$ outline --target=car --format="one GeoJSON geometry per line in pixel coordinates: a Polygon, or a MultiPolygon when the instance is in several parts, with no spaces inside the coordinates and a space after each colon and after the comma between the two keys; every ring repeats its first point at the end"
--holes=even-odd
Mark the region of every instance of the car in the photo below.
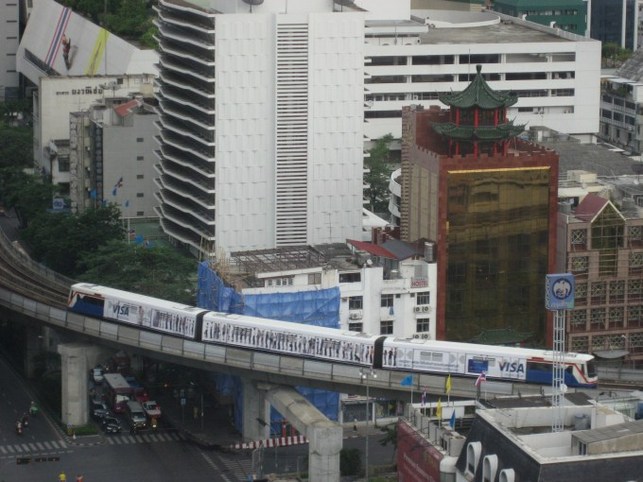
{"type": "Polygon", "coordinates": [[[122,428],[119,420],[113,416],[109,415],[104,417],[101,421],[101,427],[105,433],[117,433],[121,432],[122,428]]]}
{"type": "Polygon", "coordinates": [[[91,370],[91,375],[92,379],[96,384],[100,384],[103,382],[104,378],[104,372],[102,368],[100,367],[96,367],[91,370]]]}
{"type": "Polygon", "coordinates": [[[112,415],[111,411],[105,402],[101,400],[90,400],[90,408],[91,414],[94,419],[99,420],[103,419],[108,416],[112,415]]]}
{"type": "Polygon", "coordinates": [[[161,410],[160,406],[155,400],[149,400],[142,403],[143,410],[144,410],[147,416],[150,420],[154,418],[158,420],[161,416],[161,410]]]}

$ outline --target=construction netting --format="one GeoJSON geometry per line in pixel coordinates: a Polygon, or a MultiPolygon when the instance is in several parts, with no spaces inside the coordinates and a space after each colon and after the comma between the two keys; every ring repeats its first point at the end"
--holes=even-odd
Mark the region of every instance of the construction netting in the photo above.
{"type": "MultiPolygon", "coordinates": [[[[297,291],[272,292],[265,294],[242,294],[229,285],[204,261],[198,265],[198,279],[197,306],[210,310],[247,315],[330,328],[339,328],[340,293],[338,288],[297,291]]],[[[238,430],[242,431],[243,388],[239,377],[215,373],[214,377],[217,388],[222,396],[230,396],[234,401],[234,421],[238,430]]],[[[304,387],[294,387],[330,420],[338,420],[339,408],[339,394],[332,392],[304,387]]],[[[284,424],[283,417],[273,409],[271,413],[271,426],[275,428],[284,424]]]]}

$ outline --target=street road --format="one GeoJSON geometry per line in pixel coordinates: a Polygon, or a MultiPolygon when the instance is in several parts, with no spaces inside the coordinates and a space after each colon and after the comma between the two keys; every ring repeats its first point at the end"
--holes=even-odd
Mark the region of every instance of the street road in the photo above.
{"type": "Polygon", "coordinates": [[[31,399],[27,385],[4,360],[0,358],[0,482],[55,482],[61,470],[66,473],[68,482],[74,482],[77,474],[82,474],[85,482],[137,482],[141,481],[172,482],[184,480],[194,482],[246,482],[251,471],[251,460],[247,454],[227,454],[202,450],[197,446],[187,443],[178,432],[171,430],[161,430],[131,435],[127,432],[119,434],[79,437],[75,441],[67,440],[46,413],[30,418],[29,425],[21,435],[16,434],[15,423],[19,416],[27,410],[31,399]],[[22,458],[29,463],[18,463],[22,458]]]}

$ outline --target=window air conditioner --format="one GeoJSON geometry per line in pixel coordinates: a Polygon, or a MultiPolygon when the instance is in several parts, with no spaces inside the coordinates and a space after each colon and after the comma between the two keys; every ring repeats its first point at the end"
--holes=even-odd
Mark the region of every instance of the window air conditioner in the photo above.
{"type": "Polygon", "coordinates": [[[421,337],[423,339],[430,339],[430,335],[428,334],[422,334],[421,337]]]}
{"type": "Polygon", "coordinates": [[[420,306],[416,306],[415,305],[414,310],[416,313],[421,311],[421,307],[420,306]]]}
{"type": "Polygon", "coordinates": [[[415,339],[419,338],[419,335],[418,334],[414,334],[413,337],[415,339]]]}
{"type": "Polygon", "coordinates": [[[422,309],[423,312],[429,312],[431,308],[431,307],[427,305],[428,306],[423,306],[422,309]]]}

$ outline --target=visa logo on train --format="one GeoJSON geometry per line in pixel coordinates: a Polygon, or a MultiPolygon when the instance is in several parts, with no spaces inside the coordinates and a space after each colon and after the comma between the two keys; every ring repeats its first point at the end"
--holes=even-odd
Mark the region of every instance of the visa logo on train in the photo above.
{"type": "Polygon", "coordinates": [[[113,304],[112,307],[112,313],[117,317],[123,316],[128,317],[129,317],[130,306],[129,305],[119,304],[113,304]]]}
{"type": "Polygon", "coordinates": [[[502,373],[518,374],[525,374],[525,367],[524,363],[520,362],[515,362],[503,361],[499,363],[499,368],[502,373]]]}

